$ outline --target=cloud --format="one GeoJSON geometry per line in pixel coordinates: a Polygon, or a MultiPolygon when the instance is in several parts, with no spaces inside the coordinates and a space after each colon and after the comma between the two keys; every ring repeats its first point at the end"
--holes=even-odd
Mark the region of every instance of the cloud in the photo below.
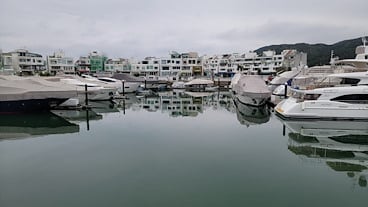
{"type": "Polygon", "coordinates": [[[26,46],[28,49],[47,55],[58,49],[63,49],[68,55],[75,56],[86,55],[92,50],[98,50],[104,52],[113,57],[126,57],[167,56],[169,51],[175,50],[179,52],[196,51],[202,54],[213,54],[235,52],[245,52],[270,44],[304,42],[314,43],[318,42],[331,43],[342,40],[367,35],[366,21],[368,14],[365,10],[368,6],[368,2],[361,0],[330,0],[322,1],[312,0],[303,2],[291,0],[282,0],[274,2],[263,0],[234,0],[222,1],[198,0],[177,1],[165,0],[138,0],[134,1],[120,0],[90,1],[58,0],[3,0],[0,15],[0,48],[7,51],[26,46]]]}

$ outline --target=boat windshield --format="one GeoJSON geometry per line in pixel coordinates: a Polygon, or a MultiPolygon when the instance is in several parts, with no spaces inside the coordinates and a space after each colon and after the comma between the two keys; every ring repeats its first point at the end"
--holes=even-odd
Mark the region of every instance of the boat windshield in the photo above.
{"type": "Polygon", "coordinates": [[[317,100],[321,95],[321,94],[310,93],[306,93],[303,91],[295,91],[297,90],[293,91],[291,96],[297,100],[297,102],[309,101],[313,100],[317,100]]]}

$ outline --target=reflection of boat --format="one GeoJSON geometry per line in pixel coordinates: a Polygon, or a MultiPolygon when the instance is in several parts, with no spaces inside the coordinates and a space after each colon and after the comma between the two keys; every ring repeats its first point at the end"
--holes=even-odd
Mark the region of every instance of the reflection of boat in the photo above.
{"type": "Polygon", "coordinates": [[[110,113],[119,112],[119,110],[117,108],[117,104],[113,103],[115,102],[107,101],[101,101],[97,102],[91,102],[90,104],[92,108],[93,111],[97,113],[110,113]]]}
{"type": "MultiPolygon", "coordinates": [[[[292,136],[291,138],[295,140],[298,139],[302,140],[303,139],[311,140],[312,137],[317,143],[315,147],[323,147],[328,146],[328,148],[337,150],[346,151],[354,150],[355,151],[368,151],[368,122],[362,121],[305,121],[281,120],[284,124],[291,132],[292,136]]],[[[314,144],[308,143],[312,146],[314,144]]]]}
{"type": "Polygon", "coordinates": [[[98,114],[92,110],[52,110],[51,112],[70,121],[75,122],[73,121],[82,122],[80,121],[100,120],[102,119],[102,115],[98,114]],[[88,114],[88,119],[87,117],[88,114]]]}
{"type": "Polygon", "coordinates": [[[243,103],[246,104],[254,106],[260,106],[266,104],[266,101],[270,98],[271,94],[265,82],[261,77],[262,76],[254,75],[236,74],[233,78],[231,82],[231,87],[233,92],[237,99],[243,103]]]}
{"type": "Polygon", "coordinates": [[[270,118],[270,114],[266,105],[260,106],[252,106],[245,104],[244,104],[234,97],[235,98],[233,98],[237,116],[238,120],[241,124],[249,126],[249,125],[260,124],[268,122],[270,118]]]}
{"type": "Polygon", "coordinates": [[[29,113],[21,114],[13,115],[15,114],[3,115],[0,116],[0,139],[24,138],[28,137],[45,135],[50,134],[59,134],[72,133],[79,132],[79,126],[66,120],[61,117],[49,112],[44,113],[30,114],[29,113]]]}
{"type": "Polygon", "coordinates": [[[332,169],[339,172],[347,172],[349,177],[355,178],[359,185],[363,187],[367,186],[366,176],[368,175],[368,122],[342,121],[288,121],[282,120],[282,121],[290,131],[288,149],[295,154],[320,161],[325,161],[328,166],[332,169]]]}

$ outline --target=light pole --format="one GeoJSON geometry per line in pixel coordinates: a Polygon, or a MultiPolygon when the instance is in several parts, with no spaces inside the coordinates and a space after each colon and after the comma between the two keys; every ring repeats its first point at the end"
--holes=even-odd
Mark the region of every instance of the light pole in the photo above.
{"type": "Polygon", "coordinates": [[[125,80],[122,80],[122,91],[124,97],[125,95],[125,80]]]}

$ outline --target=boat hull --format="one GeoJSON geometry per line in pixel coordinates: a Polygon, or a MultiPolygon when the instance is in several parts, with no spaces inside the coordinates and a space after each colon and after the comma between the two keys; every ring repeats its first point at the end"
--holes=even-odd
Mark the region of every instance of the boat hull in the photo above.
{"type": "Polygon", "coordinates": [[[36,99],[20,100],[4,101],[0,101],[0,113],[4,114],[9,113],[19,113],[30,112],[43,111],[47,111],[54,107],[55,107],[67,100],[69,98],[48,98],[44,99],[36,99]]]}
{"type": "Polygon", "coordinates": [[[262,95],[260,94],[255,94],[237,93],[235,92],[234,94],[236,98],[237,99],[243,104],[244,104],[252,106],[262,106],[266,104],[269,98],[269,94],[262,95]]]}
{"type": "Polygon", "coordinates": [[[280,117],[284,119],[308,119],[331,120],[368,120],[368,108],[367,104],[352,104],[339,102],[327,101],[311,101],[299,102],[293,98],[289,98],[279,103],[275,108],[276,114],[280,117]]]}

